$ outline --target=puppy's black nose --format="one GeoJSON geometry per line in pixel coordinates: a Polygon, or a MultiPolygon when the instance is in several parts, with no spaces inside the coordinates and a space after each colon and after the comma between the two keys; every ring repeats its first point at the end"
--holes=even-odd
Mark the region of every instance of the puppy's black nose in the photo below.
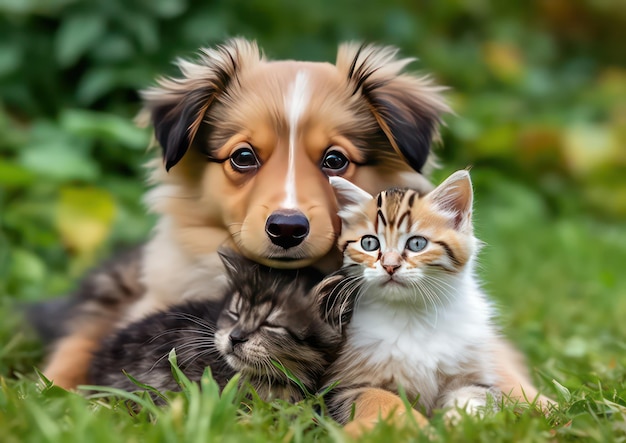
{"type": "Polygon", "coordinates": [[[271,241],[275,244],[286,249],[299,245],[305,239],[309,232],[309,222],[305,215],[299,211],[295,210],[280,210],[274,212],[267,218],[265,230],[271,241]]]}

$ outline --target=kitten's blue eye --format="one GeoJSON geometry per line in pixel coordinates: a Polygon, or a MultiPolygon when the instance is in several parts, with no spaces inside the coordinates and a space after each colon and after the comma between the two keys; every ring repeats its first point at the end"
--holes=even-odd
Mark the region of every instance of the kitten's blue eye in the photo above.
{"type": "Polygon", "coordinates": [[[414,236],[410,238],[409,238],[406,244],[406,249],[410,249],[409,250],[414,252],[418,252],[422,250],[426,247],[428,243],[427,239],[421,236],[414,236]]]}
{"type": "Polygon", "coordinates": [[[369,235],[367,235],[361,238],[361,247],[366,251],[374,251],[378,249],[379,249],[380,245],[379,241],[375,236],[369,235]]]}

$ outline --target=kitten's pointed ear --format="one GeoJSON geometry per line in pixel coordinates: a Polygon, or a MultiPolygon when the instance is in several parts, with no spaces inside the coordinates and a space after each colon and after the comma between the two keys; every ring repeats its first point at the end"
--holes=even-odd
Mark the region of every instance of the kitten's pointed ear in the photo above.
{"type": "Polygon", "coordinates": [[[353,212],[351,208],[362,206],[373,199],[373,196],[349,181],[340,177],[329,177],[330,182],[335,191],[335,193],[339,206],[339,216],[343,218],[346,214],[353,212]]]}
{"type": "Polygon", "coordinates": [[[461,170],[454,173],[450,176],[441,184],[426,196],[439,211],[451,218],[454,229],[462,231],[472,231],[471,219],[473,198],[473,190],[469,172],[465,170],[461,170]]]}
{"type": "Polygon", "coordinates": [[[229,248],[218,248],[218,254],[220,258],[229,277],[235,277],[240,274],[242,269],[248,264],[248,260],[233,250],[229,248]]]}

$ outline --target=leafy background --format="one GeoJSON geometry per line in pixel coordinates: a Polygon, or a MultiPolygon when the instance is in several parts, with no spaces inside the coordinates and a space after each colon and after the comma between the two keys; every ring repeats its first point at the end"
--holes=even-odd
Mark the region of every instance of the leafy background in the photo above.
{"type": "MultiPolygon", "coordinates": [[[[137,90],[150,85],[158,74],[175,74],[171,61],[178,56],[192,56],[196,49],[236,35],[257,39],[269,57],[333,61],[338,42],[349,40],[371,41],[398,46],[404,55],[419,57],[411,69],[431,73],[438,82],[450,87],[447,95],[457,114],[446,118],[442,147],[436,150],[444,168],[433,175],[436,182],[452,170],[471,166],[477,193],[476,224],[479,237],[486,241],[480,273],[501,309],[503,329],[529,357],[537,381],[548,393],[567,402],[573,415],[610,407],[620,412],[607,425],[610,432],[624,432],[626,319],[626,179],[626,2],[621,0],[437,1],[381,0],[299,2],[284,0],[0,0],[0,375],[30,374],[42,351],[21,334],[13,305],[69,291],[83,272],[118,247],[144,241],[153,222],[141,205],[148,133],[135,127],[132,120],[139,108],[137,90]],[[558,386],[575,393],[563,398],[558,386]]],[[[572,434],[595,437],[591,430],[574,424],[572,434]]]]}

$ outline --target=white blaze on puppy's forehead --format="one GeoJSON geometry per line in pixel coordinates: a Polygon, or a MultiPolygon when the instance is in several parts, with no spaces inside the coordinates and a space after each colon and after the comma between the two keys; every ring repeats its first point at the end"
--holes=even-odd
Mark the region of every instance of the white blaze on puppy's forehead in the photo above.
{"type": "Polygon", "coordinates": [[[283,202],[283,206],[287,208],[293,208],[297,207],[295,169],[296,162],[295,155],[297,148],[296,144],[298,139],[297,129],[300,120],[310,100],[310,91],[308,87],[308,73],[300,69],[297,73],[294,81],[290,84],[287,95],[285,98],[285,109],[289,125],[289,136],[288,169],[285,184],[285,192],[286,196],[283,202]]]}

